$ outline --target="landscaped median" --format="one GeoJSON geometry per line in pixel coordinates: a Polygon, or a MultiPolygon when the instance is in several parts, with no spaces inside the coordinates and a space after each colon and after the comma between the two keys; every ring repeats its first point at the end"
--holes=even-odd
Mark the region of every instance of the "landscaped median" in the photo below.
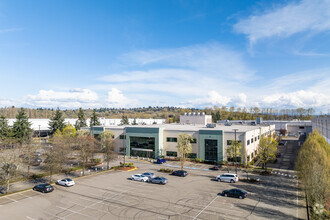
{"type": "Polygon", "coordinates": [[[138,168],[134,166],[134,163],[126,163],[124,164],[122,163],[118,166],[111,167],[111,169],[115,170],[128,171],[137,170],[138,168]]]}

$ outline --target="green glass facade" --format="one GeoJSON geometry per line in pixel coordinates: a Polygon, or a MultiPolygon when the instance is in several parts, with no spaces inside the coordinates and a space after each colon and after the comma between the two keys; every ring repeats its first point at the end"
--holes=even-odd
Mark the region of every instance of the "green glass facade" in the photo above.
{"type": "Polygon", "coordinates": [[[223,159],[223,131],[221,130],[200,130],[199,133],[199,146],[200,144],[199,156],[202,160],[217,161],[222,161],[223,159]]]}

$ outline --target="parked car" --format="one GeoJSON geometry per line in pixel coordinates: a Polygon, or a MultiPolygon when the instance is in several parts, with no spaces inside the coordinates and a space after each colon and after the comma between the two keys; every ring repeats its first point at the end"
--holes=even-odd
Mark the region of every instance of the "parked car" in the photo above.
{"type": "Polygon", "coordinates": [[[213,170],[220,170],[221,167],[222,169],[222,165],[216,165],[208,169],[213,170]]]}
{"type": "Polygon", "coordinates": [[[72,179],[68,178],[63,178],[65,179],[61,179],[56,182],[56,184],[69,187],[70,186],[76,185],[75,184],[75,183],[72,179]]]}
{"type": "Polygon", "coordinates": [[[188,175],[187,171],[182,170],[178,170],[173,172],[172,171],[172,175],[184,177],[188,175]]]}
{"type": "Polygon", "coordinates": [[[150,178],[154,178],[157,176],[153,173],[149,172],[144,172],[146,173],[142,173],[142,175],[147,176],[150,180],[150,178]]]}
{"type": "Polygon", "coordinates": [[[158,158],[157,160],[157,164],[159,164],[166,163],[166,159],[162,158],[158,158]]]}
{"type": "Polygon", "coordinates": [[[45,193],[51,192],[55,189],[49,184],[45,183],[44,184],[40,184],[33,187],[34,192],[35,191],[39,191],[45,193]]]}
{"type": "Polygon", "coordinates": [[[32,158],[30,162],[30,165],[35,166],[39,166],[42,161],[42,159],[40,158],[32,158]]]}
{"type": "Polygon", "coordinates": [[[168,181],[166,178],[162,177],[156,177],[154,178],[150,178],[149,181],[150,183],[154,183],[161,184],[165,185],[168,181]]]}
{"type": "Polygon", "coordinates": [[[42,155],[41,152],[37,151],[35,151],[34,154],[34,156],[36,156],[40,157],[42,155]]]}
{"type": "Polygon", "coordinates": [[[239,189],[231,189],[229,190],[224,190],[222,193],[223,196],[228,197],[226,196],[232,197],[236,197],[242,199],[243,199],[247,197],[247,192],[239,189]]]}
{"type": "Polygon", "coordinates": [[[149,178],[148,177],[141,174],[136,174],[131,176],[131,180],[134,180],[144,182],[148,181],[149,178]]]}
{"type": "Polygon", "coordinates": [[[224,173],[226,174],[218,175],[216,178],[216,180],[222,182],[222,181],[234,183],[238,181],[238,177],[237,174],[228,173],[224,173]]]}
{"type": "Polygon", "coordinates": [[[278,158],[281,157],[281,153],[277,152],[279,153],[276,153],[276,157],[278,158]]]}
{"type": "Polygon", "coordinates": [[[285,143],[280,141],[278,144],[279,145],[285,145],[285,143]]]}

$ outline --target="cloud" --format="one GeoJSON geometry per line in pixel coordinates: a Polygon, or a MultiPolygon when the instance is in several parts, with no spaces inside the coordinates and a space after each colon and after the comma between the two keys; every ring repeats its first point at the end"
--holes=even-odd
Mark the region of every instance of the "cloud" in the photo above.
{"type": "Polygon", "coordinates": [[[177,48],[153,50],[137,51],[123,55],[120,59],[126,69],[130,69],[130,71],[124,70],[99,78],[100,83],[90,86],[95,90],[108,90],[108,88],[116,88],[125,93],[134,93],[134,97],[139,97],[139,100],[147,105],[151,103],[156,103],[160,105],[163,103],[174,105],[179,103],[183,100],[190,100],[194,97],[202,97],[207,96],[210,90],[214,90],[225,96],[243,92],[247,85],[251,80],[256,79],[255,72],[246,65],[241,54],[217,43],[207,43],[205,44],[177,48]]]}
{"type": "Polygon", "coordinates": [[[303,32],[311,32],[316,33],[330,30],[330,0],[303,0],[296,3],[291,3],[285,6],[279,7],[259,15],[253,15],[246,19],[243,19],[234,25],[234,30],[247,36],[251,44],[253,44],[262,39],[273,37],[278,37],[282,38],[289,37],[295,34],[303,32]]]}
{"type": "Polygon", "coordinates": [[[272,95],[266,96],[263,98],[262,102],[262,106],[279,108],[322,108],[327,107],[330,103],[330,96],[328,93],[327,95],[323,93],[318,93],[310,91],[299,90],[299,91],[288,93],[280,93],[272,95]]]}
{"type": "Polygon", "coordinates": [[[119,90],[115,88],[112,88],[112,90],[108,92],[108,96],[106,102],[107,102],[107,106],[113,108],[121,108],[132,107],[136,107],[138,102],[137,101],[136,99],[130,99],[124,96],[122,92],[119,90]]]}
{"type": "Polygon", "coordinates": [[[54,107],[69,108],[88,107],[99,106],[98,102],[98,97],[97,93],[91,90],[87,89],[82,89],[79,88],[66,91],[42,90],[41,89],[37,95],[28,95],[23,99],[29,106],[40,107],[54,107]]]}
{"type": "Polygon", "coordinates": [[[230,102],[231,98],[221,95],[216,91],[213,90],[208,93],[207,96],[204,97],[191,100],[186,103],[182,103],[182,104],[186,104],[189,106],[208,107],[216,106],[220,105],[221,106],[225,106],[230,102]]]}

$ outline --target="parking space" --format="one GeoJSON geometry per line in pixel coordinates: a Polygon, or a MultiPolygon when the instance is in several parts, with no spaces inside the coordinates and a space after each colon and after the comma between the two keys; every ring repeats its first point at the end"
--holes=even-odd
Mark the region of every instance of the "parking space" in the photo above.
{"type": "Polygon", "coordinates": [[[164,166],[138,162],[139,170],[130,172],[112,172],[76,179],[76,185],[72,187],[55,186],[54,192],[47,194],[31,191],[27,191],[0,198],[1,218],[6,219],[109,219],[239,219],[243,218],[252,219],[259,219],[280,218],[291,219],[297,217],[297,210],[301,208],[298,203],[299,199],[296,186],[296,179],[286,178],[282,175],[266,177],[262,184],[249,184],[240,181],[234,184],[214,181],[214,176],[224,172],[218,171],[208,171],[201,169],[196,170],[190,169],[187,177],[179,177],[157,172],[159,168],[164,166]],[[133,173],[140,173],[150,171],[167,178],[169,182],[165,185],[161,185],[134,181],[128,179],[133,173]],[[244,199],[225,197],[219,195],[224,189],[239,188],[248,192],[248,197],[244,199]]]}

